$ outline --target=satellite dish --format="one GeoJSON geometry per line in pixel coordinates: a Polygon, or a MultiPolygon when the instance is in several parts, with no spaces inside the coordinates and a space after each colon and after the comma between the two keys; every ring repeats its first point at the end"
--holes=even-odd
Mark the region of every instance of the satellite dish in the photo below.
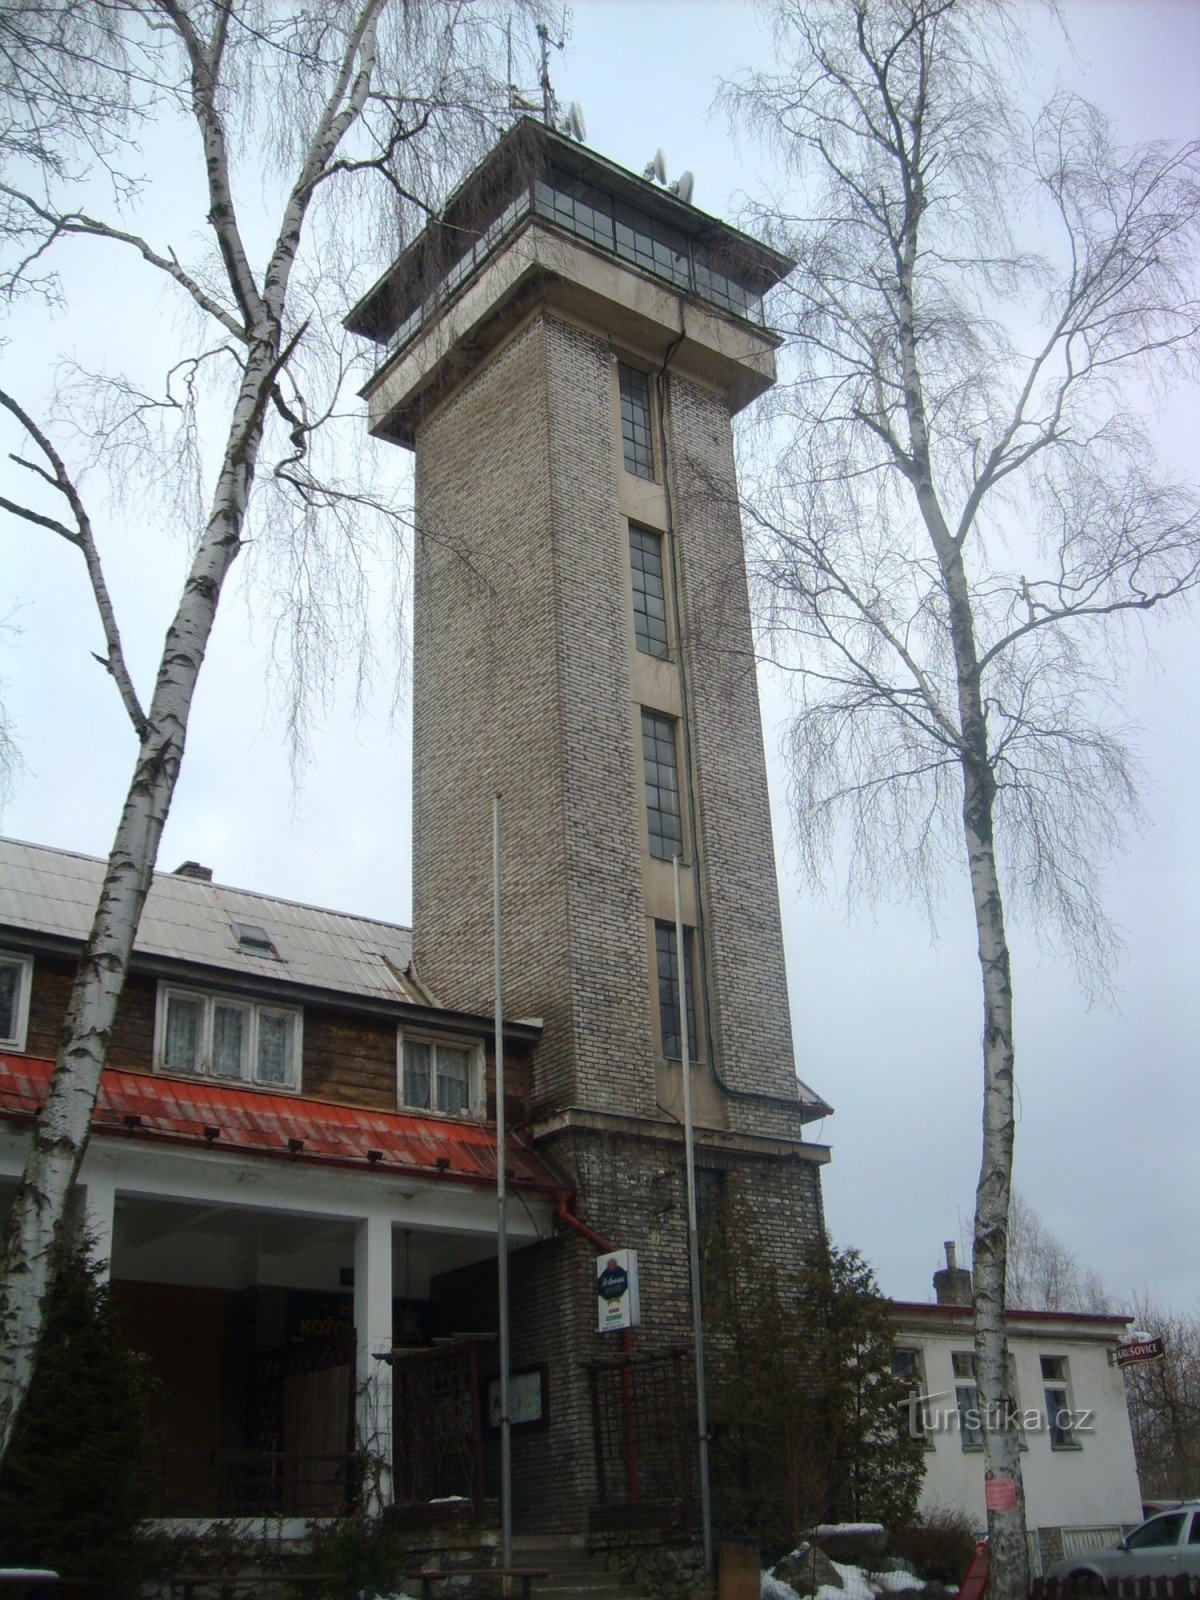
{"type": "Polygon", "coordinates": [[[678,180],[670,186],[672,190],[683,203],[690,203],[694,190],[694,174],[689,170],[685,170],[678,180]]]}
{"type": "Polygon", "coordinates": [[[656,152],[651,165],[653,175],[660,184],[666,184],[666,158],[661,146],[656,152]]]}
{"type": "Polygon", "coordinates": [[[576,101],[572,101],[569,108],[568,119],[569,132],[574,140],[582,144],[586,141],[586,125],[581,105],[576,101]]]}

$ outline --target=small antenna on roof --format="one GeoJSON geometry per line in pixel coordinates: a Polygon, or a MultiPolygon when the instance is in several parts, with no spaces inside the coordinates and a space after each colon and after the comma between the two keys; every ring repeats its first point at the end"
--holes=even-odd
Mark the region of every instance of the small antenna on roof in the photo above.
{"type": "Polygon", "coordinates": [[[539,80],[542,93],[542,113],[545,126],[563,131],[567,131],[562,125],[549,74],[549,52],[551,48],[562,51],[570,35],[571,12],[564,5],[559,39],[551,39],[546,23],[537,23],[536,32],[539,42],[541,67],[539,80]]]}
{"type": "Polygon", "coordinates": [[[684,203],[690,203],[694,189],[694,174],[689,170],[685,170],[678,180],[669,185],[670,190],[684,203]]]}
{"type": "Polygon", "coordinates": [[[655,180],[662,184],[666,182],[666,160],[664,152],[660,147],[645,168],[643,175],[647,180],[655,180]]]}
{"type": "Polygon", "coordinates": [[[663,151],[660,147],[644,169],[643,176],[647,181],[657,182],[667,188],[669,192],[686,204],[690,204],[694,190],[694,174],[689,170],[685,170],[678,179],[668,184],[666,173],[666,159],[663,151]]]}
{"type": "MultiPolygon", "coordinates": [[[[544,125],[583,144],[586,139],[586,125],[582,109],[578,101],[572,101],[565,116],[561,111],[551,83],[549,67],[550,49],[563,50],[570,35],[570,11],[564,7],[560,39],[552,39],[545,23],[539,23],[536,29],[540,51],[540,85],[542,96],[542,114],[544,125]]],[[[510,85],[510,103],[521,109],[534,109],[522,100],[515,87],[510,85]]]]}

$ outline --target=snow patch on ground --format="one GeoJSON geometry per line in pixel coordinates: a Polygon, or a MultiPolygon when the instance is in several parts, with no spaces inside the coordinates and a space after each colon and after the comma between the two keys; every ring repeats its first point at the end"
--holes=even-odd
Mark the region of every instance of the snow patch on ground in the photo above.
{"type": "Polygon", "coordinates": [[[925,1582],[911,1573],[901,1571],[872,1574],[871,1581],[878,1591],[885,1592],[896,1592],[924,1588],[925,1582]]]}
{"type": "MultiPolygon", "coordinates": [[[[831,1585],[820,1585],[810,1600],[874,1600],[886,1593],[925,1588],[923,1580],[904,1572],[868,1573],[859,1567],[832,1561],[833,1567],[842,1579],[843,1587],[839,1589],[831,1585]]],[[[800,1600],[796,1590],[790,1585],[775,1577],[768,1568],[761,1572],[761,1600],[800,1600]]]]}
{"type": "Polygon", "coordinates": [[[823,1537],[842,1535],[864,1536],[871,1535],[882,1535],[884,1531],[883,1525],[877,1522],[863,1522],[859,1523],[843,1523],[819,1525],[811,1531],[811,1537],[819,1541],[823,1537]]]}

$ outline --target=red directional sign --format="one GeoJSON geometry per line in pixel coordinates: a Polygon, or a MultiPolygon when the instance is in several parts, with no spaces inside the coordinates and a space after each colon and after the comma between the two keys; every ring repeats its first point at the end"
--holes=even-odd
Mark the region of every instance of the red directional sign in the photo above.
{"type": "Polygon", "coordinates": [[[1122,1367],[1134,1363],[1158,1359],[1164,1356],[1164,1346],[1161,1338],[1155,1337],[1118,1346],[1116,1352],[1117,1366],[1122,1367]]]}

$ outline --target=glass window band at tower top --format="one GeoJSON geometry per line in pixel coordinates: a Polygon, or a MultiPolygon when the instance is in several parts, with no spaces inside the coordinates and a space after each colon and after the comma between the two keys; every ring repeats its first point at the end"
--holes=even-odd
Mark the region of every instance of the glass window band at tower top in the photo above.
{"type": "Polygon", "coordinates": [[[766,246],[721,224],[693,207],[528,118],[522,118],[485,162],[456,192],[443,211],[351,313],[346,326],[385,345],[389,358],[410,342],[500,245],[532,216],[730,315],[765,326],[763,295],[793,264],[766,246]]]}

